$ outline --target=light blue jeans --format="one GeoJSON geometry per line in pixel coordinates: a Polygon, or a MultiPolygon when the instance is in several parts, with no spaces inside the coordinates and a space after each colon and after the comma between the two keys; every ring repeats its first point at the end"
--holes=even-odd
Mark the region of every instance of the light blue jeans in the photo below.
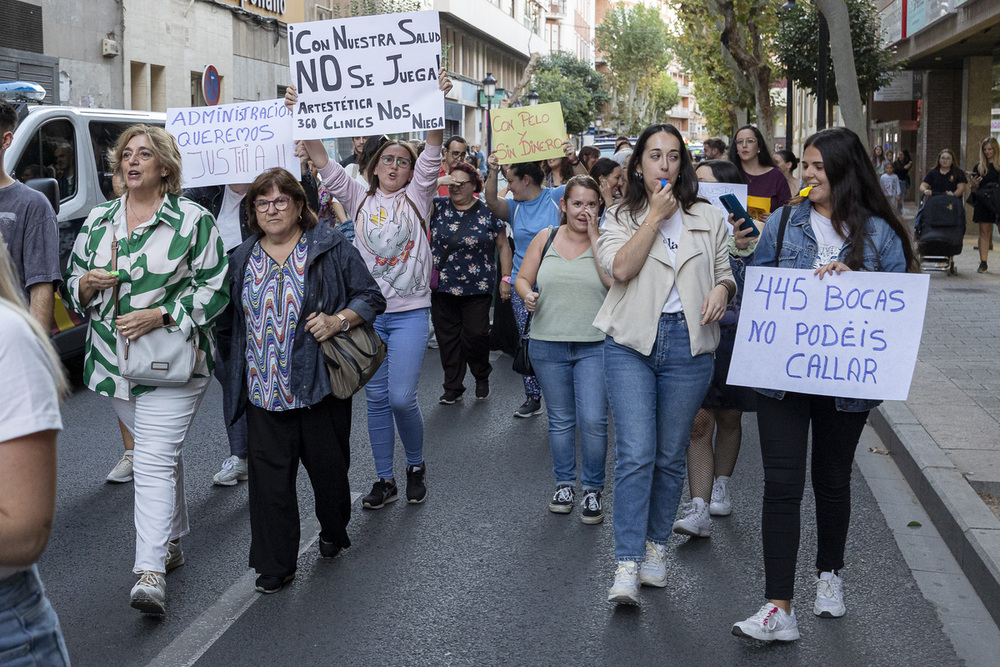
{"type": "Polygon", "coordinates": [[[35,565],[27,570],[0,581],[0,663],[5,667],[68,666],[70,661],[57,616],[46,595],[35,565]]]}
{"type": "Polygon", "coordinates": [[[579,426],[582,469],[581,479],[583,490],[602,490],[604,485],[608,436],[608,411],[607,392],[604,377],[604,342],[551,342],[532,339],[529,344],[530,357],[537,379],[546,398],[550,445],[553,461],[553,473],[557,484],[575,484],[577,477],[576,430],[579,426]]]}
{"type": "Polygon", "coordinates": [[[428,340],[429,307],[414,310],[378,315],[374,325],[376,331],[387,344],[386,360],[366,386],[368,429],[378,478],[394,479],[393,466],[396,429],[404,447],[408,466],[423,463],[423,420],[417,397],[419,376],[428,340]]]}
{"type": "Polygon", "coordinates": [[[692,423],[705,395],[713,374],[714,360],[712,354],[691,355],[689,335],[682,313],[660,317],[657,336],[651,355],[643,355],[635,350],[615,343],[610,336],[604,345],[607,387],[615,428],[615,446],[616,456],[613,510],[616,559],[640,562],[645,559],[645,542],[666,543],[671,533],[678,506],[686,471],[686,455],[692,423]]]}

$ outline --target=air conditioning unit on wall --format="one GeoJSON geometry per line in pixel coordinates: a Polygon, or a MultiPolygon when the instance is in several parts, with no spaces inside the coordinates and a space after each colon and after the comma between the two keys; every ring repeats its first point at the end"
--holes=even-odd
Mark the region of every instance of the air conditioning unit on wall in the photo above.
{"type": "Polygon", "coordinates": [[[104,57],[115,57],[119,55],[119,43],[115,40],[106,38],[102,40],[102,53],[104,57]]]}

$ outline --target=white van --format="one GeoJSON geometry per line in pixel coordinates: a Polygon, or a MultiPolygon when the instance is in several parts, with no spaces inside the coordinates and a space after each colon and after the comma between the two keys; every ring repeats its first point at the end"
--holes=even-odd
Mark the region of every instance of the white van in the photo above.
{"type": "MultiPolygon", "coordinates": [[[[4,156],[4,167],[14,179],[24,182],[40,178],[55,178],[59,185],[58,214],[61,259],[64,269],[76,237],[87,216],[94,207],[114,197],[111,174],[108,165],[107,153],[124,129],[134,124],[141,123],[165,126],[165,113],[70,107],[15,103],[20,119],[10,147],[4,156]]],[[[65,308],[57,294],[53,332],[53,340],[63,359],[81,355],[84,345],[83,319],[65,308]]]]}

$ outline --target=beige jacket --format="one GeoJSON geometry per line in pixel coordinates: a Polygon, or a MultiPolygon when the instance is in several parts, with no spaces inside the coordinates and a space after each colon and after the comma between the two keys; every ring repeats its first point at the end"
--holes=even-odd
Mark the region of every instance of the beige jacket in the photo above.
{"type": "MultiPolygon", "coordinates": [[[[718,209],[707,203],[697,202],[683,216],[683,229],[676,254],[676,269],[671,262],[667,250],[659,238],[653,243],[649,256],[637,275],[628,282],[614,281],[593,325],[613,338],[615,342],[647,355],[651,353],[657,336],[659,319],[672,287],[676,284],[686,318],[690,339],[692,355],[714,352],[719,343],[720,333],[718,322],[700,326],[702,304],[709,291],[722,279],[733,279],[727,246],[728,230],[718,209]]],[[[616,254],[634,234],[648,213],[648,207],[634,218],[619,205],[608,209],[598,243],[598,263],[611,276],[616,254]]]]}

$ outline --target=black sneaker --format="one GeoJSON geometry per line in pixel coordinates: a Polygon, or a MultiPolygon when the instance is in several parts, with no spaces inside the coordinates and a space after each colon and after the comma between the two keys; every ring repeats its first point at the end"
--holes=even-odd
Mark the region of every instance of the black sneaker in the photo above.
{"type": "Polygon", "coordinates": [[[410,504],[418,504],[424,502],[427,494],[426,487],[424,483],[425,470],[426,466],[424,462],[420,464],[407,466],[407,485],[406,490],[407,502],[410,504]]]}
{"type": "Polygon", "coordinates": [[[542,413],[542,409],[540,399],[529,397],[514,413],[513,417],[526,418],[537,415],[542,413]]]}
{"type": "Polygon", "coordinates": [[[265,594],[271,594],[279,592],[285,585],[294,579],[295,573],[283,577],[279,577],[270,575],[261,575],[256,579],[255,586],[255,591],[265,594]]]}
{"type": "Polygon", "coordinates": [[[981,261],[977,270],[978,273],[985,273],[988,271],[988,267],[987,262],[983,261],[981,261]]]}
{"type": "Polygon", "coordinates": [[[463,400],[462,393],[451,390],[446,390],[439,398],[439,404],[451,405],[463,400]]]}
{"type": "Polygon", "coordinates": [[[373,484],[371,492],[363,498],[363,507],[369,509],[379,509],[385,506],[386,503],[397,501],[397,486],[394,480],[385,480],[380,478],[373,484]]]}
{"type": "Polygon", "coordinates": [[[571,512],[573,508],[575,499],[575,491],[573,487],[569,485],[559,485],[548,507],[551,512],[556,513],[567,514],[571,512]]]}
{"type": "Polygon", "coordinates": [[[486,399],[490,393],[490,387],[488,378],[486,379],[477,379],[476,382],[475,395],[478,400],[486,399]]]}
{"type": "Polygon", "coordinates": [[[601,502],[601,491],[593,490],[587,490],[584,494],[581,504],[582,509],[581,518],[582,523],[590,525],[598,524],[604,522],[604,515],[601,502]]]}
{"type": "Polygon", "coordinates": [[[320,537],[319,540],[319,548],[321,557],[325,559],[331,559],[337,556],[341,552],[343,548],[341,545],[334,542],[329,542],[320,537]]]}

